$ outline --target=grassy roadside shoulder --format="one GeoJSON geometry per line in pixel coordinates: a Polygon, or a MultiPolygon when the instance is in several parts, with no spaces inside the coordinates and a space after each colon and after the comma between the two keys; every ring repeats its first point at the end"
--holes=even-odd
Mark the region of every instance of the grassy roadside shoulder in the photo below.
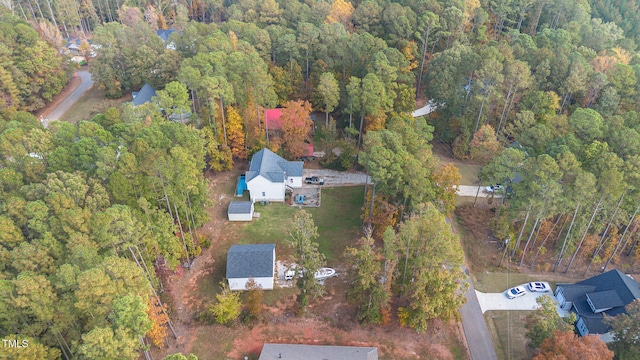
{"type": "Polygon", "coordinates": [[[95,84],[85,92],[78,100],[62,117],[62,120],[75,124],[83,120],[90,120],[97,114],[106,112],[109,108],[114,107],[119,108],[124,103],[131,100],[131,95],[129,94],[117,99],[108,99],[100,89],[95,84]]]}

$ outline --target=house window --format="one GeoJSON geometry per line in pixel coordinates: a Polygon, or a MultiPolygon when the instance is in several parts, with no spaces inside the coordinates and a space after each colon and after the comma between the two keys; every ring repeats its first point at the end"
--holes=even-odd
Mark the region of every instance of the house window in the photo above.
{"type": "Polygon", "coordinates": [[[265,192],[262,192],[262,196],[265,197],[266,196],[265,192]]]}

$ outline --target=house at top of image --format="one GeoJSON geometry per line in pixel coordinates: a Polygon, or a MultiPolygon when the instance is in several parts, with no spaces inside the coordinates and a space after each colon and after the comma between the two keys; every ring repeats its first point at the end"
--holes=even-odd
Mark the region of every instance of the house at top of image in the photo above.
{"type": "Polygon", "coordinates": [[[274,360],[278,359],[283,360],[379,360],[377,348],[373,347],[340,346],[318,345],[282,344],[275,344],[265,343],[258,360],[274,360]]]}
{"type": "Polygon", "coordinates": [[[608,342],[613,340],[610,332],[610,327],[603,322],[605,314],[612,317],[626,312],[625,306],[640,298],[640,284],[632,278],[617,270],[612,270],[574,284],[557,284],[555,295],[562,309],[574,312],[577,318],[575,325],[580,335],[595,334],[599,335],[603,341],[608,342]]]}
{"type": "Polygon", "coordinates": [[[252,158],[248,170],[245,175],[246,186],[250,194],[251,201],[269,201],[284,202],[287,188],[302,188],[303,161],[288,161],[268,149],[264,148],[255,154],[252,158]]]}
{"type": "Polygon", "coordinates": [[[275,267],[276,263],[275,244],[249,244],[247,245],[232,245],[228,252],[227,257],[226,277],[231,290],[246,290],[246,285],[250,278],[253,278],[256,283],[264,290],[272,290],[274,287],[275,267]]]}

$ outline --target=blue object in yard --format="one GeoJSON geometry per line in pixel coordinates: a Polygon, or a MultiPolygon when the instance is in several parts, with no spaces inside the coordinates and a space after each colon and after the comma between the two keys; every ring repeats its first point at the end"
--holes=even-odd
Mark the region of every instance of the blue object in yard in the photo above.
{"type": "Polygon", "coordinates": [[[238,197],[242,197],[245,190],[248,190],[247,185],[245,179],[245,175],[243,174],[244,175],[240,175],[237,185],[236,192],[236,196],[238,197]]]}
{"type": "Polygon", "coordinates": [[[294,200],[296,204],[303,204],[305,200],[305,195],[297,194],[299,195],[296,195],[294,200]]]}

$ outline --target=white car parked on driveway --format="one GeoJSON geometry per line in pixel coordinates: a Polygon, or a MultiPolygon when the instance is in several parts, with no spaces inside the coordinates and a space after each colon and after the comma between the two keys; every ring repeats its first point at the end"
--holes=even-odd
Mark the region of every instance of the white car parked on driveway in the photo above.
{"type": "Polygon", "coordinates": [[[551,288],[549,284],[545,282],[530,282],[527,286],[531,292],[548,292],[552,289],[551,288]]]}
{"type": "Polygon", "coordinates": [[[526,294],[526,291],[524,287],[520,286],[516,286],[508,290],[506,294],[509,299],[513,299],[524,295],[526,294]]]}

